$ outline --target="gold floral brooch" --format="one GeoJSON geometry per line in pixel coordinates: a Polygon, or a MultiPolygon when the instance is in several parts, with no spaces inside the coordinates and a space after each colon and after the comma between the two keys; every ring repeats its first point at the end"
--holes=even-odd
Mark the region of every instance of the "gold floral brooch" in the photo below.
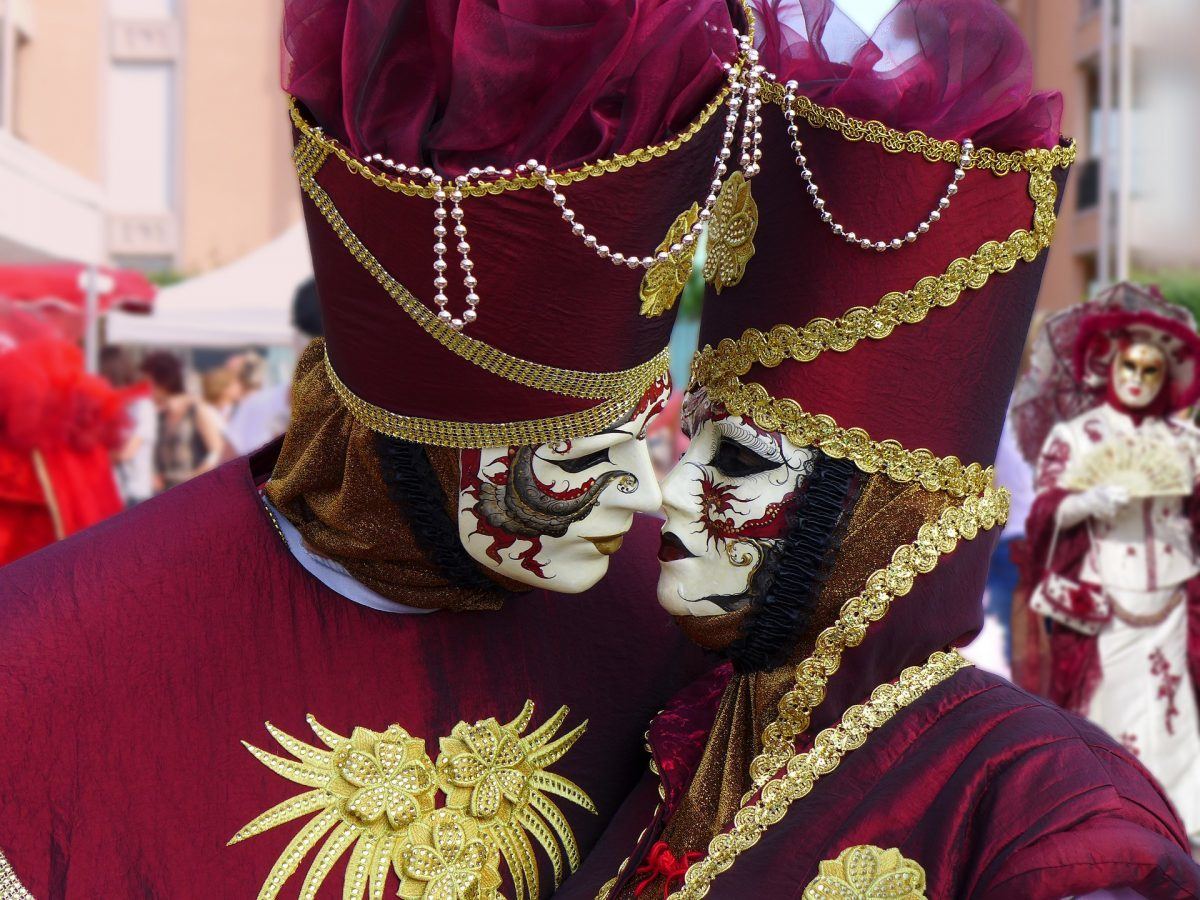
{"type": "Polygon", "coordinates": [[[544,850],[552,864],[557,886],[568,866],[572,871],[579,866],[579,851],[573,831],[550,795],[564,798],[594,813],[594,804],[579,786],[547,769],[564,756],[585,732],[587,722],[556,738],[569,710],[564,706],[532,734],[523,735],[532,720],[534,705],[530,700],[516,719],[502,725],[494,717],[471,724],[460,722],[441,741],[436,763],[426,754],[425,743],[394,723],[381,733],[357,726],[347,738],[326,728],[309,715],[308,723],[325,748],[307,744],[266,723],[268,731],[293,758],[281,757],[247,744],[252,755],[278,775],[311,789],[268,809],[233,836],[231,845],[307,815],[314,815],[291,840],[271,870],[258,895],[261,900],[276,897],[310,852],[318,848],[303,882],[299,897],[312,900],[338,861],[349,851],[343,894],[344,898],[382,900],[392,870],[400,880],[398,895],[405,900],[493,900],[499,896],[501,861],[506,865],[518,898],[538,898],[540,891],[537,860],[530,837],[544,850]]]}

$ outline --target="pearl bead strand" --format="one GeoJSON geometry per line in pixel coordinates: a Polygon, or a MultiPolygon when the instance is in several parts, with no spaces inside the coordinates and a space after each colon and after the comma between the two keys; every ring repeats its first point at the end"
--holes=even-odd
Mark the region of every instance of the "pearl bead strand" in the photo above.
{"type": "MultiPolygon", "coordinates": [[[[743,65],[725,64],[730,86],[722,145],[714,161],[714,175],[696,221],[678,242],[653,256],[614,252],[578,221],[552,171],[534,158],[514,168],[516,174],[537,176],[560,210],[561,217],[587,248],[616,266],[647,269],[692,250],[707,223],[711,220],[733,153],[733,145],[741,122],[738,163],[747,181],[759,173],[761,156],[761,79],[768,76],[747,36],[737,34],[743,65]]],[[[472,180],[513,176],[514,169],[493,167],[473,168],[449,182],[429,167],[408,166],[377,154],[365,157],[365,162],[385,167],[414,179],[422,179],[434,188],[434,300],[440,320],[459,332],[478,319],[480,301],[463,208],[463,188],[472,180]],[[449,249],[447,238],[452,235],[456,239],[467,305],[460,319],[448,311],[449,264],[445,258],[449,249]]]]}
{"type": "Polygon", "coordinates": [[[758,62],[759,53],[751,47],[747,37],[739,35],[739,46],[748,65],[744,71],[727,63],[729,78],[729,98],[722,144],[714,163],[714,175],[696,221],[680,241],[654,256],[644,256],[613,251],[577,220],[575,212],[567,206],[567,199],[549,168],[532,159],[517,168],[519,172],[532,172],[542,179],[543,185],[561,211],[562,218],[585,245],[603,259],[608,259],[613,265],[648,269],[659,263],[667,261],[692,248],[706,224],[711,218],[727,173],[739,119],[742,123],[739,164],[747,181],[759,173],[761,154],[761,111],[760,83],[766,71],[758,62]]]}
{"type": "Polygon", "coordinates": [[[900,250],[904,245],[914,243],[942,218],[943,212],[950,206],[951,200],[959,191],[959,183],[965,176],[965,169],[973,163],[974,146],[970,138],[962,141],[962,153],[954,170],[952,180],[937,203],[915,230],[909,231],[902,237],[895,237],[890,240],[873,240],[846,229],[826,208],[826,200],[821,197],[819,188],[807,163],[796,122],[795,102],[798,83],[790,80],[785,86],[784,112],[792,149],[796,154],[795,161],[807,186],[806,190],[819,214],[822,222],[829,226],[834,235],[863,249],[881,252],[900,250]]]}

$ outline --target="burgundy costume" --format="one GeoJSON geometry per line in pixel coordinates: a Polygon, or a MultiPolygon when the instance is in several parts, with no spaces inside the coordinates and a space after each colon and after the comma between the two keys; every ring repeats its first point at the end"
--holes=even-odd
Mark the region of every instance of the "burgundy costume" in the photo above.
{"type": "Polygon", "coordinates": [[[618,158],[571,190],[572,200],[607,241],[652,249],[710,180],[723,61],[736,53],[725,0],[508,5],[503,16],[484,3],[293,2],[285,10],[285,85],[296,97],[297,157],[329,343],[312,345],[301,362],[288,435],[253,458],[234,462],[0,573],[0,715],[9,737],[0,753],[0,898],[162,897],[349,896],[429,896],[495,896],[550,895],[563,862],[588,849],[638,778],[640,743],[649,716],[708,665],[652,604],[654,525],[636,520],[609,580],[576,598],[525,590],[470,565],[457,538],[433,545],[430,532],[457,523],[458,451],[477,451],[496,423],[548,423],[601,404],[610,421],[632,415],[645,386],[607,391],[604,376],[632,369],[653,386],[672,317],[639,315],[639,274],[597,258],[566,226],[540,183],[473,195],[466,203],[484,304],[464,346],[436,317],[430,290],[435,202],[403,195],[400,175],[362,157],[375,151],[449,173],[535,154],[554,167],[618,158]],[[311,550],[408,614],[378,612],[326,588],[300,561],[311,550]],[[349,228],[417,299],[409,312],[343,243],[349,228]],[[417,509],[401,480],[381,473],[385,444],[442,500],[417,509]],[[459,440],[400,440],[371,415],[459,440]],[[318,192],[339,208],[349,226],[335,228],[316,209],[318,192]],[[500,842],[523,871],[498,874],[500,842]],[[358,161],[353,173],[332,149],[358,161]]]}
{"type": "MultiPolygon", "coordinates": [[[[856,464],[866,481],[826,560],[817,598],[795,626],[778,607],[751,605],[729,650],[735,661],[678,695],[647,735],[654,766],[560,895],[565,898],[897,896],[1055,899],[1127,887],[1150,899],[1200,896],[1200,875],[1171,804],[1135,758],[1096,728],[993,675],[966,667],[920,689],[912,677],[945,666],[982,626],[981,594],[999,515],[939,550],[936,536],[912,544],[924,549],[897,562],[890,552],[930,523],[943,523],[956,491],[985,507],[997,497],[956,464],[992,461],[1037,291],[1069,154],[1049,150],[1057,141],[1056,97],[1030,94],[1028,55],[1010,21],[993,3],[904,1],[856,55],[838,42],[853,26],[828,2],[763,2],[759,6],[764,65],[820,103],[837,102],[849,114],[1003,149],[1037,145],[1046,164],[1004,174],[976,153],[953,201],[915,245],[886,253],[852,244],[821,221],[799,173],[778,106],[764,109],[763,173],[752,183],[758,218],[753,255],[739,284],[707,299],[695,372],[710,401],[772,433],[856,464]],[[771,628],[795,628],[791,656],[773,670],[755,669],[734,653],[771,628]],[[1040,248],[992,268],[987,254],[1019,228],[1041,233],[1040,248]],[[923,49],[886,78],[874,68],[906,47],[923,49]],[[839,435],[830,421],[808,429],[802,414],[825,414],[840,428],[862,428],[866,436],[839,435]],[[866,438],[932,451],[939,459],[869,446],[866,438]],[[952,60],[983,80],[960,94],[952,60]],[[865,716],[847,708],[870,701],[886,711],[865,716]],[[945,272],[948,279],[913,290],[921,278],[945,272]],[[771,740],[783,734],[786,752],[772,759],[771,740]],[[763,336],[780,323],[796,326],[796,336],[778,332],[763,336]],[[922,296],[940,298],[914,311],[922,296]]],[[[848,142],[838,133],[845,120],[809,106],[797,120],[804,154],[836,219],[875,239],[904,233],[943,188],[958,147],[933,164],[905,144],[905,134],[848,142]]],[[[845,132],[859,136],[872,130],[852,121],[845,132]]]]}

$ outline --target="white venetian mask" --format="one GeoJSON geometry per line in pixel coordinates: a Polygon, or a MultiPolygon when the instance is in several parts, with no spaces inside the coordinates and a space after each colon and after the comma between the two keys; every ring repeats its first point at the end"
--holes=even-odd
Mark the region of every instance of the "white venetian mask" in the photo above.
{"type": "Polygon", "coordinates": [[[658,600],[672,615],[709,616],[730,612],[745,605],[753,578],[764,561],[768,548],[786,536],[789,515],[811,466],[812,450],[797,447],[781,434],[763,431],[742,418],[711,407],[700,392],[689,396],[684,426],[692,438],[687,452],[662,483],[666,517],[660,554],[662,567],[658,588],[658,600]]]}
{"type": "Polygon", "coordinates": [[[517,582],[565,593],[582,593],[599,582],[633,522],[634,513],[657,511],[662,501],[646,439],[647,426],[664,407],[670,395],[669,381],[665,378],[653,386],[625,420],[598,434],[554,444],[514,447],[496,447],[462,452],[459,498],[459,535],[465,549],[476,562],[517,582]]]}

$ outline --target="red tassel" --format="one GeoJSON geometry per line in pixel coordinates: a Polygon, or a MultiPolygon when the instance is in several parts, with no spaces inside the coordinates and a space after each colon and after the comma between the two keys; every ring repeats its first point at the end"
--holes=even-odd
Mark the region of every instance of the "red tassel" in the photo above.
{"type": "Polygon", "coordinates": [[[684,878],[691,864],[702,857],[701,853],[688,851],[679,857],[675,856],[666,841],[658,841],[651,847],[645,860],[634,873],[644,878],[636,887],[635,897],[640,897],[647,888],[660,876],[664,879],[663,891],[662,895],[664,899],[668,897],[674,884],[684,878]]]}

